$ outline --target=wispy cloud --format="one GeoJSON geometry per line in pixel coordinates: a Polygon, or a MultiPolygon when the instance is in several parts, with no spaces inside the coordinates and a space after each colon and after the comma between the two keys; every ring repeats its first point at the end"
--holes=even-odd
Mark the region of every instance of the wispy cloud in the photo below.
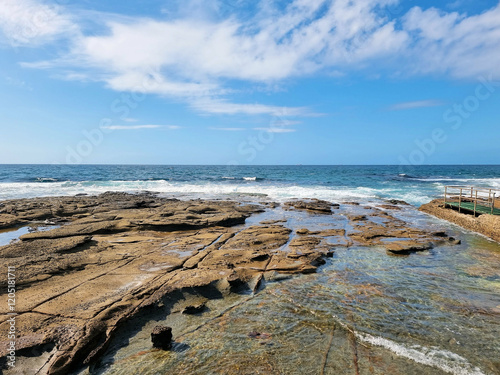
{"type": "MultiPolygon", "coordinates": [[[[275,124],[277,124],[281,126],[290,126],[300,124],[303,122],[298,120],[279,119],[277,119],[279,120],[275,121],[275,124]]],[[[317,116],[313,116],[311,117],[315,117],[317,116]]]]}
{"type": "MultiPolygon", "coordinates": [[[[398,0],[292,0],[283,8],[272,0],[262,0],[254,14],[241,14],[238,6],[231,9],[229,14],[204,17],[203,9],[210,8],[209,14],[219,7],[195,0],[183,2],[184,9],[203,8],[192,14],[187,12],[169,13],[169,18],[130,17],[102,14],[96,18],[99,28],[86,32],[72,32],[71,48],[53,61],[32,62],[24,66],[58,70],[83,80],[87,77],[101,81],[112,90],[155,94],[184,101],[196,111],[209,114],[281,116],[281,112],[286,108],[287,116],[312,116],[311,111],[304,107],[283,107],[258,103],[234,103],[232,82],[243,82],[257,85],[274,83],[295,77],[307,77],[313,74],[342,76],[354,71],[367,71],[372,76],[383,76],[384,72],[402,75],[440,74],[451,78],[470,79],[482,75],[500,78],[500,3],[480,14],[472,16],[430,8],[413,7],[406,14],[392,15],[388,8],[398,0]]],[[[48,7],[34,0],[4,0],[0,6],[0,27],[8,38],[26,44],[40,38],[24,36],[15,30],[29,30],[24,21],[31,9],[49,14],[50,22],[42,22],[35,33],[43,39],[59,35],[67,24],[69,31],[77,26],[61,7],[48,7]]]]}
{"type": "Polygon", "coordinates": [[[395,111],[400,110],[404,110],[420,108],[433,107],[445,105],[445,102],[438,100],[423,100],[419,101],[414,101],[398,103],[393,105],[389,107],[389,110],[395,111]]]}
{"type": "Polygon", "coordinates": [[[270,133],[285,133],[294,132],[297,130],[288,128],[271,127],[267,128],[257,127],[259,128],[253,128],[253,130],[264,131],[270,133]]]}
{"type": "Polygon", "coordinates": [[[246,130],[246,128],[236,127],[209,127],[208,129],[212,130],[221,131],[231,131],[229,132],[238,131],[242,131],[246,130]]]}
{"type": "Polygon", "coordinates": [[[164,128],[172,130],[175,130],[181,128],[180,126],[172,125],[110,125],[108,126],[103,126],[103,129],[114,130],[130,130],[147,129],[151,129],[164,128]]]}
{"type": "Polygon", "coordinates": [[[75,36],[79,33],[79,28],[68,13],[60,6],[53,4],[48,5],[35,0],[4,0],[0,2],[0,31],[12,46],[37,45],[53,40],[56,36],[75,36]]]}
{"type": "Polygon", "coordinates": [[[236,114],[257,115],[269,115],[278,117],[301,116],[307,116],[311,111],[306,107],[283,107],[260,104],[256,103],[250,104],[232,103],[226,100],[206,98],[202,98],[192,101],[191,106],[197,110],[205,113],[216,114],[227,114],[232,115],[236,114]]]}
{"type": "Polygon", "coordinates": [[[30,86],[23,80],[16,78],[8,76],[4,78],[9,85],[22,89],[24,89],[30,91],[32,91],[33,90],[31,86],[30,86]]]}

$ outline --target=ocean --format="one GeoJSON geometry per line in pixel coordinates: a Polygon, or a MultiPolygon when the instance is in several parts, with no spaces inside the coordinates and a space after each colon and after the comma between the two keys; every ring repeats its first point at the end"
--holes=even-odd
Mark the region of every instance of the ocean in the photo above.
{"type": "Polygon", "coordinates": [[[336,202],[348,200],[369,201],[384,199],[399,199],[418,206],[442,195],[444,185],[458,185],[500,188],[500,165],[367,166],[318,166],[304,165],[282,166],[231,166],[159,165],[0,165],[0,200],[46,196],[85,194],[97,194],[109,191],[121,191],[128,192],[151,191],[179,198],[223,198],[245,196],[258,196],[280,201],[292,198],[318,198],[336,202]]]}

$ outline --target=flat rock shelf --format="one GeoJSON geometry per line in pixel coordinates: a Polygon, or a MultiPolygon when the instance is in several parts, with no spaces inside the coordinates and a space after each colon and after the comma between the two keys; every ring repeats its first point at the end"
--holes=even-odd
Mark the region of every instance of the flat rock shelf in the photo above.
{"type": "MultiPolygon", "coordinates": [[[[174,334],[173,352],[190,350],[182,344],[182,339],[197,333],[206,335],[204,324],[222,319],[227,312],[234,312],[241,303],[268,290],[254,301],[268,304],[278,300],[294,298],[266,286],[294,275],[314,274],[337,251],[344,252],[352,248],[383,250],[386,258],[430,250],[438,246],[453,247],[461,243],[442,228],[427,229],[402,219],[398,213],[408,206],[399,203],[364,206],[351,202],[335,204],[315,199],[291,200],[283,204],[268,201],[192,200],[186,201],[164,198],[152,193],[133,194],[106,193],[98,196],[56,197],[3,201],[0,210],[0,231],[28,226],[32,230],[0,248],[2,262],[16,269],[17,294],[16,299],[18,369],[29,368],[40,374],[66,374],[81,371],[102,373],[99,367],[120,340],[126,342],[137,332],[131,325],[140,328],[178,312],[185,319],[198,319],[206,314],[212,317],[198,327],[171,324],[174,334]],[[41,224],[55,226],[50,230],[35,230],[41,224]],[[230,301],[229,306],[222,307],[213,301],[230,301]]],[[[0,328],[0,356],[6,357],[8,324],[6,306],[2,305],[0,328]]],[[[273,333],[253,330],[247,336],[266,345],[273,333]]],[[[359,340],[349,327],[343,327],[343,340],[359,340]]],[[[287,293],[292,293],[296,282],[288,284],[287,293]]],[[[327,323],[323,327],[328,333],[335,326],[327,323]]],[[[6,279],[1,279],[2,292],[6,290],[6,279]]],[[[305,283],[298,290],[306,294],[305,283]]],[[[316,286],[310,292],[322,293],[316,286]]],[[[327,361],[323,355],[318,361],[327,361]]],[[[7,300],[5,293],[0,300],[7,300]]]]}

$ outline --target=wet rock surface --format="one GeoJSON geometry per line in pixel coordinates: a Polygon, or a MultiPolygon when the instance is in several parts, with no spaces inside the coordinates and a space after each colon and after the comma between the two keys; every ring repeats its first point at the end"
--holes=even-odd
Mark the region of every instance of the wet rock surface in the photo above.
{"type": "MultiPolygon", "coordinates": [[[[16,310],[18,314],[17,339],[18,350],[28,350],[53,343],[54,347],[39,373],[65,374],[77,365],[93,363],[106,349],[110,341],[125,323],[145,310],[158,305],[164,297],[181,289],[205,286],[224,281],[229,289],[245,286],[255,293],[261,288],[263,280],[278,280],[287,274],[312,273],[333,254],[335,247],[378,246],[392,253],[403,254],[429,249],[436,244],[452,242],[444,231],[429,233],[409,225],[381,208],[345,204],[339,205],[317,200],[296,200],[281,209],[277,204],[244,204],[232,201],[183,201],[158,197],[153,194],[106,193],[96,197],[86,196],[4,201],[0,215],[0,229],[41,220],[65,224],[58,228],[25,234],[18,241],[0,248],[0,257],[16,270],[18,288],[16,310]],[[272,217],[245,223],[246,219],[261,213],[272,217]],[[303,227],[309,218],[319,218],[320,226],[303,227]],[[280,217],[272,216],[278,209],[280,217]],[[294,224],[298,219],[303,220],[300,225],[294,224]]],[[[2,311],[0,326],[1,356],[5,355],[7,325],[6,311],[2,311]]],[[[206,305],[202,302],[184,307],[184,314],[198,314],[204,311],[206,305]]]]}
{"type": "Polygon", "coordinates": [[[335,204],[324,200],[314,199],[309,199],[305,200],[295,200],[289,201],[284,203],[284,207],[287,209],[305,210],[308,211],[320,213],[330,214],[332,210],[339,207],[339,204],[335,204]]]}

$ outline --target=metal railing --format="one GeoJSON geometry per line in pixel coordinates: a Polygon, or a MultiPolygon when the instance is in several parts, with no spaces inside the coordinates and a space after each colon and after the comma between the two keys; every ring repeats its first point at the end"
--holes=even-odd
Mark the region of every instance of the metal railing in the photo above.
{"type": "Polygon", "coordinates": [[[491,214],[495,214],[495,206],[496,202],[496,198],[500,198],[500,190],[496,189],[482,188],[459,186],[445,186],[444,195],[444,206],[448,205],[453,207],[458,205],[458,211],[467,210],[472,211],[475,216],[478,211],[478,208],[488,208],[491,214]],[[469,204],[468,207],[462,207],[465,202],[473,203],[473,209],[469,204]]]}

